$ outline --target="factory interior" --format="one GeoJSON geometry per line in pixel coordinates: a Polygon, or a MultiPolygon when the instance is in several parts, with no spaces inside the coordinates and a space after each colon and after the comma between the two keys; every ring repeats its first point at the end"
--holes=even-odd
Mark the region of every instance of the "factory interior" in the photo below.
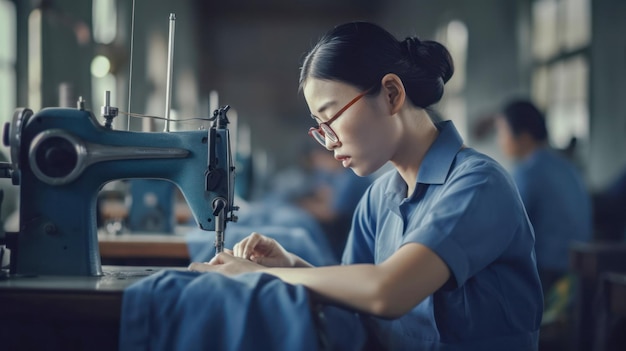
{"type": "MultiPolygon", "coordinates": [[[[312,303],[304,316],[297,301],[282,305],[283,313],[255,320],[252,313],[237,312],[219,327],[208,316],[198,322],[197,314],[221,314],[207,304],[220,302],[219,295],[207,290],[208,300],[196,299],[197,311],[169,306],[166,287],[131,295],[143,283],[169,269],[185,282],[193,275],[187,268],[193,262],[207,262],[257,231],[278,242],[288,251],[315,266],[336,266],[346,262],[344,251],[364,210],[364,194],[371,196],[377,178],[395,170],[392,161],[366,176],[357,175],[307,134],[318,128],[299,82],[304,59],[324,33],[343,23],[363,21],[379,24],[401,41],[407,36],[440,42],[448,49],[455,68],[440,101],[426,109],[435,121],[452,121],[465,147],[494,159],[514,179],[520,160],[510,157],[502,146],[500,123],[509,101],[529,101],[542,114],[548,134],[545,146],[571,168],[583,185],[587,212],[551,220],[555,225],[544,232],[519,185],[537,244],[565,223],[588,223],[586,234],[555,237],[549,249],[564,251],[564,267],[548,285],[539,271],[543,290],[542,313],[537,319],[534,350],[610,351],[626,349],[626,35],[626,0],[239,0],[219,1],[196,0],[0,0],[0,162],[0,350],[181,350],[188,349],[233,350],[372,350],[371,335],[329,331],[333,314],[312,303]],[[138,322],[141,298],[164,301],[162,307],[149,307],[170,323],[144,320],[146,328],[136,332],[124,327],[138,322]],[[252,340],[265,334],[278,338],[269,326],[256,330],[249,325],[274,324],[298,330],[282,343],[255,344],[252,340]]],[[[454,348],[454,337],[465,333],[441,331],[441,344],[427,350],[486,350],[478,346],[454,348]]],[[[447,305],[433,310],[433,325],[449,325],[447,309],[470,307],[447,305]]],[[[272,299],[257,301],[260,305],[280,304],[286,293],[279,288],[272,299]]],[[[531,258],[558,254],[535,247],[531,258]]],[[[426,300],[430,305],[445,293],[447,284],[426,300]]],[[[570,192],[562,202],[584,207],[570,192]]],[[[523,310],[526,298],[506,302],[523,310]]],[[[553,219],[560,211],[541,205],[553,219]]],[[[265,312],[248,300],[254,315],[265,312]]],[[[517,315],[506,315],[511,325],[517,325],[517,315]]],[[[498,207],[485,201],[470,205],[498,207]]]]}

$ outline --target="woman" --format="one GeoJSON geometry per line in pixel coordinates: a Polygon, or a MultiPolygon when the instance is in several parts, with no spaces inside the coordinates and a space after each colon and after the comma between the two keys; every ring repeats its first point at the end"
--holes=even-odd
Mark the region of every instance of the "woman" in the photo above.
{"type": "Polygon", "coordinates": [[[305,261],[283,249],[279,243],[256,232],[234,246],[233,250],[218,255],[208,263],[192,263],[189,268],[196,271],[215,271],[230,275],[253,271],[266,272],[292,284],[303,284],[319,300],[355,310],[370,318],[372,333],[384,348],[396,350],[533,350],[537,348],[538,329],[542,311],[542,293],[536,269],[533,232],[514,184],[504,169],[491,159],[465,146],[451,122],[433,123],[427,109],[441,99],[444,85],[452,76],[454,66],[447,51],[440,43],[409,38],[401,42],[375,24],[360,22],[340,25],[324,36],[306,57],[301,69],[300,84],[313,118],[319,125],[309,131],[337,160],[360,176],[368,176],[390,161],[396,169],[377,179],[364,195],[356,211],[341,265],[313,268],[305,261]]]}

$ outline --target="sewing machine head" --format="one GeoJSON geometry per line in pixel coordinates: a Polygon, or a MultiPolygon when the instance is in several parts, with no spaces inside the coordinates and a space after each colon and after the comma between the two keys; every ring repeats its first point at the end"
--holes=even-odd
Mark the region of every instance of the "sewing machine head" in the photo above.
{"type": "MultiPolygon", "coordinates": [[[[94,115],[79,104],[78,108],[46,108],[36,113],[24,108],[16,110],[11,123],[5,126],[4,143],[10,148],[13,185],[20,185],[20,230],[12,241],[11,274],[60,275],[102,275],[96,224],[96,203],[98,193],[104,184],[113,180],[135,178],[147,178],[169,180],[179,187],[201,229],[216,232],[216,247],[223,246],[223,231],[228,220],[236,220],[233,203],[235,174],[231,156],[229,132],[227,128],[227,107],[215,111],[211,128],[206,130],[167,132],[136,132],[112,130],[109,118],[105,125],[100,125],[94,115]]],[[[111,114],[111,107],[107,105],[102,114],[111,114]]]]}

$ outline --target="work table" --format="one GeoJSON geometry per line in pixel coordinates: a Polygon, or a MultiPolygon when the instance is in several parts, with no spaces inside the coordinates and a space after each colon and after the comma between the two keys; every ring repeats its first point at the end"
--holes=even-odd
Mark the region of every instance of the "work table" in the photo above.
{"type": "MultiPolygon", "coordinates": [[[[165,268],[158,267],[103,266],[104,276],[88,277],[56,276],[16,276],[0,279],[0,348],[10,350],[15,349],[78,350],[114,350],[118,348],[118,342],[123,292],[128,286],[149,275],[165,268]]],[[[186,269],[178,267],[170,269],[186,269]]]]}

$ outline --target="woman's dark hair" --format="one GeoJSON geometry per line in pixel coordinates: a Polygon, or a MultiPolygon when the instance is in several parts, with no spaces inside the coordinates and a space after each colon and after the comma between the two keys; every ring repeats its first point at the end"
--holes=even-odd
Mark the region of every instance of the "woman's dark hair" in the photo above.
{"type": "Polygon", "coordinates": [[[514,100],[505,105],[503,112],[504,118],[510,127],[513,135],[518,136],[525,132],[531,135],[534,140],[542,142],[548,140],[548,134],[545,122],[545,119],[543,115],[534,104],[526,100],[514,100]]]}
{"type": "Polygon", "coordinates": [[[384,29],[374,24],[365,22],[353,22],[337,26],[326,34],[305,57],[300,74],[300,89],[310,76],[317,79],[341,81],[364,90],[374,87],[370,94],[374,94],[380,91],[380,81],[387,73],[393,73],[399,76],[403,83],[408,97],[414,105],[426,108],[438,102],[442,98],[445,83],[452,77],[454,69],[452,59],[447,49],[436,41],[422,41],[415,37],[409,37],[399,42],[395,37],[384,29]]]}

